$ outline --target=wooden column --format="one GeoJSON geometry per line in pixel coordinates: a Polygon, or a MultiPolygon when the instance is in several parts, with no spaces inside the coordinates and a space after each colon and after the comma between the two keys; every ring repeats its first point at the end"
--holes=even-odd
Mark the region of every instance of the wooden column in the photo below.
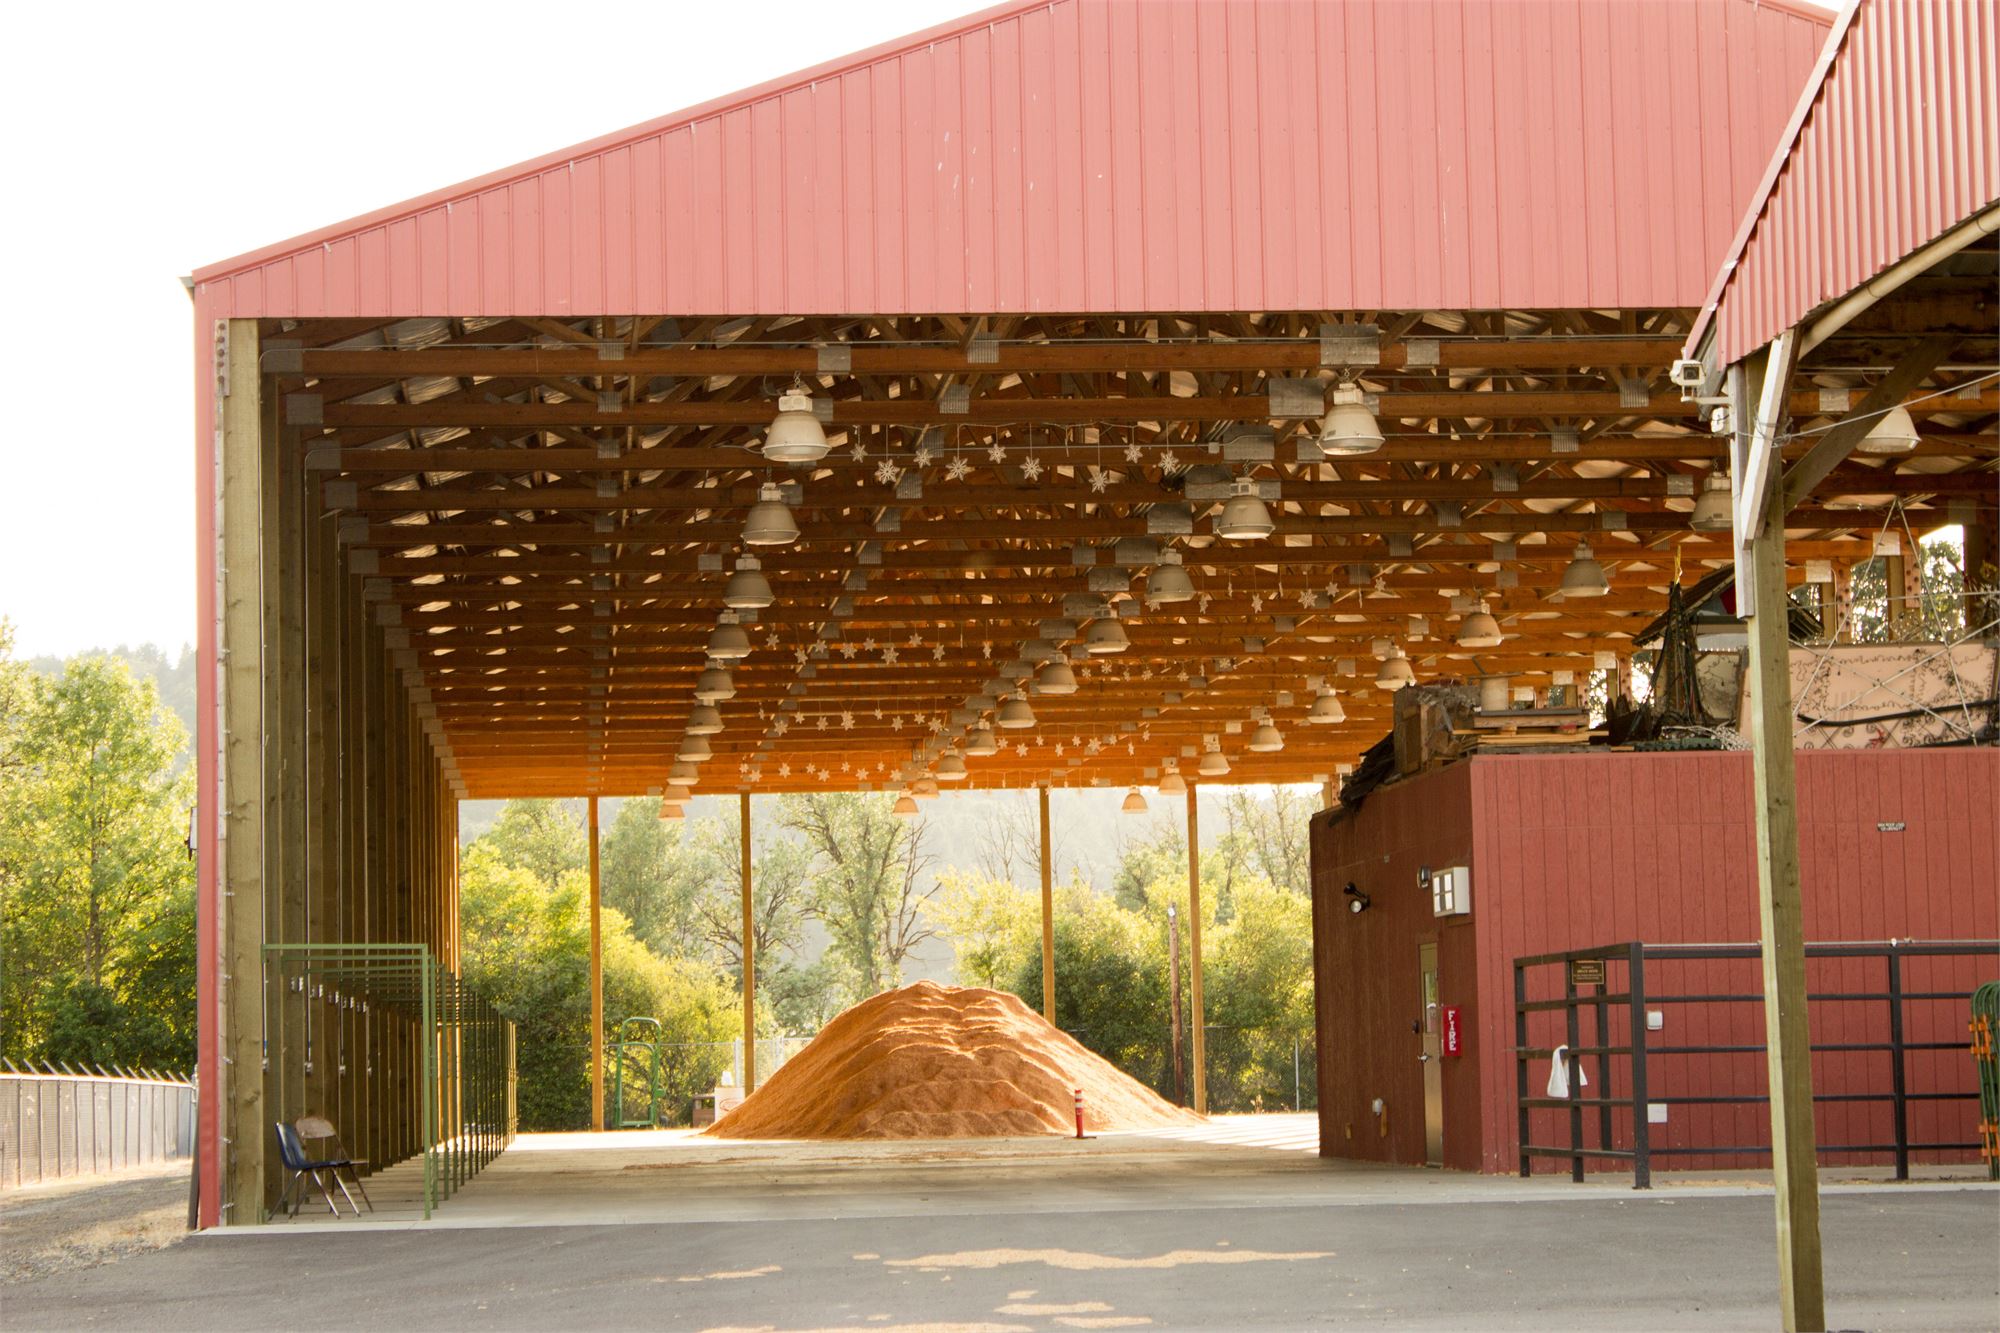
{"type": "Polygon", "coordinates": [[[739,849],[742,926],[741,950],[743,1071],[743,1087],[746,1095],[756,1087],[755,955],[753,894],[752,837],[750,793],[740,793],[739,849]]]}
{"type": "Polygon", "coordinates": [[[1193,1107],[1197,1114],[1207,1115],[1203,978],[1201,885],[1200,874],[1200,850],[1197,811],[1197,783],[1187,783],[1186,799],[1189,903],[1188,914],[1190,949],[1190,1013],[1193,1107]]]}
{"type": "Polygon", "coordinates": [[[262,528],[266,485],[257,324],[255,320],[231,319],[227,324],[228,392],[222,404],[221,561],[222,827],[221,868],[224,1053],[222,1138],[224,1222],[249,1225],[263,1221],[265,1186],[265,1122],[263,1026],[264,848],[262,528]]]}
{"type": "Polygon", "coordinates": [[[1986,566],[1994,562],[1995,556],[1990,512],[1982,509],[1967,517],[1963,526],[1964,587],[1963,612],[1966,633],[1976,632],[1995,615],[1995,598],[1972,590],[1986,585],[1983,577],[1986,566]]]}
{"type": "MultiPolygon", "coordinates": [[[[1754,579],[1755,613],[1749,617],[1749,657],[1754,806],[1762,945],[1762,965],[1782,1319],[1785,1330],[1824,1330],[1825,1320],[1800,881],[1785,560],[1784,506],[1762,502],[1755,511],[1762,516],[1752,531],[1748,563],[1754,579]]],[[[1751,421],[1752,405],[1764,397],[1768,354],[1746,363],[1736,378],[1736,421],[1751,421]]],[[[1788,377],[1788,356],[1780,355],[1768,373],[1788,377]]],[[[1772,458],[1773,492],[1782,493],[1776,458],[1772,458]]],[[[1774,423],[1758,422],[1761,434],[1775,435],[1774,423]]]]}
{"type": "Polygon", "coordinates": [[[1042,977],[1044,1018],[1052,1024],[1056,1022],[1053,917],[1052,852],[1050,808],[1051,795],[1048,786],[1038,789],[1039,802],[1042,977]]]}
{"type": "Polygon", "coordinates": [[[593,795],[588,800],[589,949],[590,1021],[590,1057],[592,1100],[591,1131],[602,1131],[605,1126],[605,1104],[603,1054],[604,1010],[601,934],[601,896],[598,798],[593,795]]]}

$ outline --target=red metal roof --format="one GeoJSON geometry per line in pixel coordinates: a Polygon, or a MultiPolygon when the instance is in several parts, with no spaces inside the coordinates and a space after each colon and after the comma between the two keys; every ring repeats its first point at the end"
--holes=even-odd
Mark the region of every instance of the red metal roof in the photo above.
{"type": "Polygon", "coordinates": [[[1990,0],[1861,0],[1844,12],[1749,211],[1688,345],[1695,347],[1714,328],[1718,365],[1734,363],[1819,307],[1848,293],[2000,198],[2000,12],[1990,0]]]}
{"type": "Polygon", "coordinates": [[[1026,0],[199,271],[203,308],[216,316],[588,315],[1692,306],[1700,300],[1825,39],[1824,18],[1772,0],[1538,0],[1421,4],[1352,0],[1026,0]]]}

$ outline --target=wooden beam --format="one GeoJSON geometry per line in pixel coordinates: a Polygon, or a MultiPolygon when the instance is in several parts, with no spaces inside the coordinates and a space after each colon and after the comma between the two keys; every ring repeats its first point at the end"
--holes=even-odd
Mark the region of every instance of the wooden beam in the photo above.
{"type": "MultiPolygon", "coordinates": [[[[1783,509],[1770,510],[1751,536],[1748,564],[1756,581],[1749,656],[1754,803],[1766,1040],[1782,1322],[1786,1331],[1825,1329],[1815,1129],[1802,917],[1785,561],[1783,509]]],[[[1739,411],[1759,397],[1767,358],[1762,356],[1740,375],[1739,411]]],[[[1780,355],[1768,372],[1786,373],[1780,355]]]]}
{"type": "Polygon", "coordinates": [[[224,1222],[238,1225],[264,1222],[266,1197],[265,1037],[263,1009],[266,823],[263,730],[264,651],[263,530],[267,479],[257,324],[253,319],[232,319],[226,323],[227,393],[222,402],[221,515],[222,794],[224,799],[219,907],[225,959],[222,1004],[226,1061],[223,1088],[214,1091],[224,1099],[224,1222]]]}
{"type": "Polygon", "coordinates": [[[742,919],[742,1016],[744,1053],[743,1070],[745,1095],[754,1090],[757,1084],[756,1051],[754,907],[753,898],[753,853],[750,793],[746,790],[739,794],[740,817],[739,834],[740,888],[742,919]]]}
{"type": "Polygon", "coordinates": [[[591,1131],[598,1132],[605,1130],[604,1045],[604,1003],[601,928],[600,826],[598,796],[592,795],[588,800],[590,1048],[592,1103],[591,1131]]]}
{"type": "MultiPolygon", "coordinates": [[[[1962,340],[1958,334],[1942,334],[1919,341],[1840,422],[1819,436],[1804,457],[1787,469],[1781,492],[1780,514],[1794,510],[1861,443],[1882,413],[1912,393],[1962,340]]],[[[1984,484],[1990,494],[1993,479],[1987,477],[1984,484]]]]}
{"type": "Polygon", "coordinates": [[[1203,974],[1200,848],[1197,809],[1198,783],[1186,782],[1187,849],[1188,861],[1188,911],[1190,950],[1190,1024],[1191,1036],[1193,1108],[1198,1115],[1207,1115],[1207,1103],[1203,974]]]}
{"type": "Polygon", "coordinates": [[[1052,858],[1050,809],[1050,789],[1045,785],[1038,787],[1039,828],[1040,832],[1039,855],[1041,906],[1041,938],[1043,1015],[1052,1025],[1056,1023],[1052,858]]]}

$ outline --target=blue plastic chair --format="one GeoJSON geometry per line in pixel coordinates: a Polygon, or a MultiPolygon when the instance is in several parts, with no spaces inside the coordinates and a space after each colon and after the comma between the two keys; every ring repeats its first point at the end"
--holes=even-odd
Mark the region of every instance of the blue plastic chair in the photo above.
{"type": "Polygon", "coordinates": [[[274,1122],[274,1128],[277,1136],[282,1164],[291,1174],[280,1198],[279,1207],[282,1212],[290,1199],[290,1215],[296,1217],[306,1194],[302,1181],[310,1180],[320,1191],[332,1214],[338,1216],[339,1210],[326,1181],[328,1174],[356,1214],[361,1211],[339,1176],[341,1169],[355,1170],[356,1163],[342,1155],[321,1159],[308,1156],[298,1132],[293,1126],[282,1122],[274,1122]]]}

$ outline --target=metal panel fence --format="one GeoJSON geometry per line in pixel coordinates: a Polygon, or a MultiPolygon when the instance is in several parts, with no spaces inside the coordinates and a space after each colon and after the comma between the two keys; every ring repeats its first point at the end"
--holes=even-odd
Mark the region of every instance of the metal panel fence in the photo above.
{"type": "Polygon", "coordinates": [[[196,1090],[187,1079],[63,1074],[42,1074],[0,1071],[0,1188],[13,1188],[64,1178],[111,1172],[145,1164],[187,1159],[193,1150],[196,1090]]]}

